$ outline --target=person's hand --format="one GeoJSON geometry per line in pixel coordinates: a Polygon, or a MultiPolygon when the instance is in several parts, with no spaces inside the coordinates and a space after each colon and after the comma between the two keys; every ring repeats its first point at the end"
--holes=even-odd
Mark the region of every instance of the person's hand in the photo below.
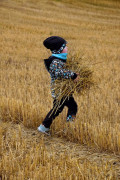
{"type": "Polygon", "coordinates": [[[74,80],[75,83],[78,82],[78,81],[80,77],[78,73],[77,74],[76,72],[77,76],[74,80]]]}

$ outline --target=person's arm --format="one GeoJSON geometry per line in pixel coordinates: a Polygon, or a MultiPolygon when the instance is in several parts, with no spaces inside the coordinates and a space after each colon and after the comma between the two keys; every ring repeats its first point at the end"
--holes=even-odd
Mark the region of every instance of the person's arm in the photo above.
{"type": "Polygon", "coordinates": [[[61,61],[56,59],[54,60],[53,60],[50,66],[50,67],[49,71],[51,75],[53,75],[56,79],[60,77],[60,78],[69,79],[70,79],[70,78],[74,80],[75,78],[76,80],[77,74],[69,70],[65,69],[64,68],[64,63],[61,61]]]}

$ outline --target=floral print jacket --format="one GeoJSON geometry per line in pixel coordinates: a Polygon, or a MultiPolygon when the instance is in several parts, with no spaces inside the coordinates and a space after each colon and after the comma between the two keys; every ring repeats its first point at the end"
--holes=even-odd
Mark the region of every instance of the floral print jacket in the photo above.
{"type": "MultiPolygon", "coordinates": [[[[65,63],[67,63],[63,60],[59,59],[55,57],[50,57],[49,59],[45,60],[45,64],[47,69],[50,74],[51,78],[51,88],[54,83],[56,79],[61,78],[68,79],[72,78],[70,79],[75,79],[77,76],[77,74],[69,70],[65,69],[65,63]]],[[[53,89],[51,89],[52,91],[52,97],[54,98],[56,97],[55,93],[53,89]]]]}

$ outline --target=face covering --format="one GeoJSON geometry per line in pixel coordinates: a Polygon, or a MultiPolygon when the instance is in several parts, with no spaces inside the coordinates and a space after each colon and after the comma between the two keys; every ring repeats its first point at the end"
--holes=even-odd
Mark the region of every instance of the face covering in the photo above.
{"type": "Polygon", "coordinates": [[[66,61],[67,59],[67,57],[68,53],[62,53],[58,54],[52,54],[52,56],[59,58],[66,61]]]}

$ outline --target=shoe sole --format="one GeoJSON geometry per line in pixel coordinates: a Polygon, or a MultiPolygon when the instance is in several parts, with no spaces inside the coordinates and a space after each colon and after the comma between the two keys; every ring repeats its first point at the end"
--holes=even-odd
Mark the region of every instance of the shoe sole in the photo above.
{"type": "Polygon", "coordinates": [[[50,133],[43,131],[38,128],[38,131],[47,135],[50,136],[50,133]]]}

